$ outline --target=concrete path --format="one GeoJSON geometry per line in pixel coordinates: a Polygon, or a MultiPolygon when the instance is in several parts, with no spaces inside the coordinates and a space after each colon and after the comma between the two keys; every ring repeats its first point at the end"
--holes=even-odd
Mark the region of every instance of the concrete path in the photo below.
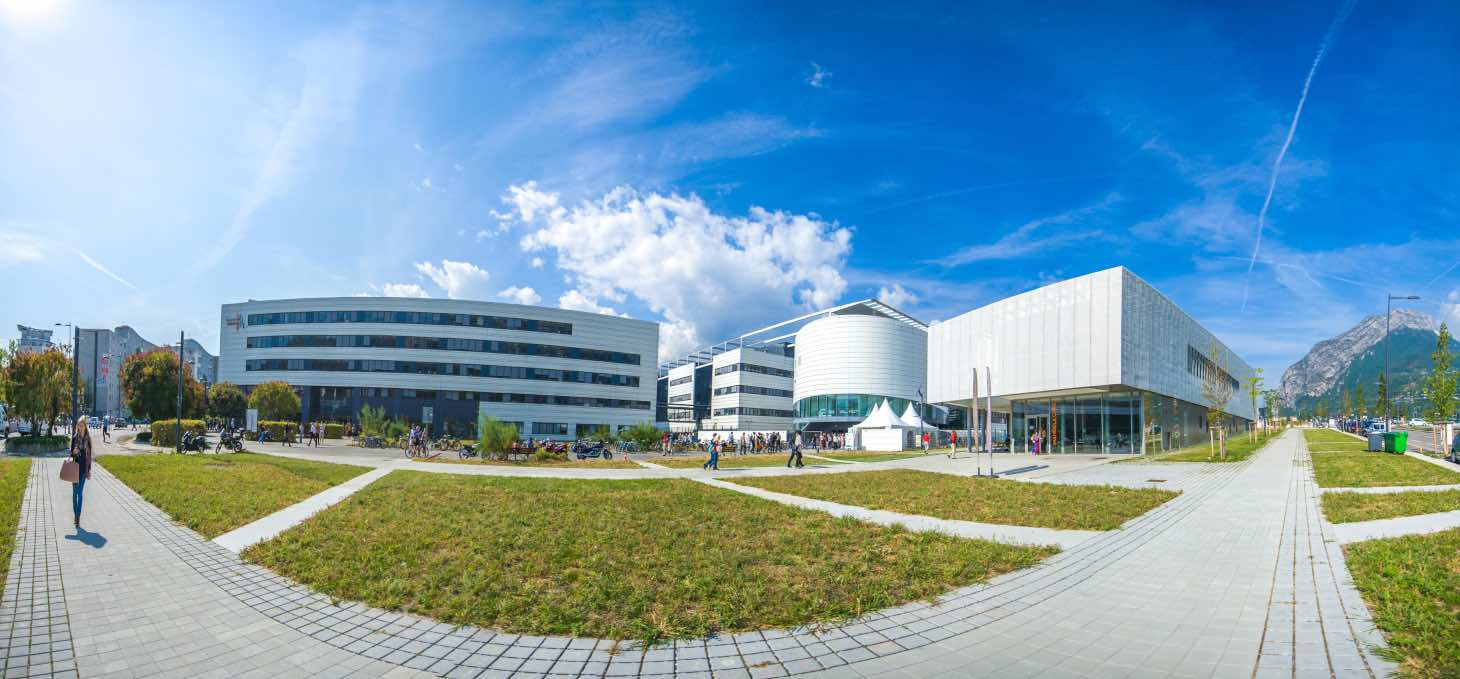
{"type": "Polygon", "coordinates": [[[1067,550],[1101,533],[1101,531],[1063,530],[1034,527],[1004,525],[945,519],[878,510],[795,496],[709,478],[698,478],[699,483],[805,509],[824,512],[837,517],[848,517],[884,526],[900,525],[910,530],[922,532],[936,532],[972,539],[982,539],[1004,543],[1027,545],[1055,545],[1067,550]]]}
{"type": "MultiPolygon", "coordinates": [[[[1291,432],[1245,462],[1221,465],[1175,465],[1183,495],[1114,531],[1098,533],[1032,568],[844,623],[693,639],[647,650],[603,640],[507,635],[339,602],[240,560],[237,554],[178,525],[99,467],[88,487],[84,534],[70,529],[69,488],[55,480],[59,461],[37,463],[26,500],[25,526],[6,589],[0,620],[10,625],[9,644],[55,668],[69,646],[81,676],[313,676],[317,675],[490,677],[523,676],[775,677],[793,675],[840,677],[1305,677],[1375,677],[1393,670],[1371,652],[1379,637],[1348,577],[1338,544],[1318,515],[1317,494],[1300,432],[1291,432]]],[[[1145,473],[1102,464],[1058,475],[1060,480],[1118,475],[1130,482],[1145,473]]],[[[713,480],[734,477],[676,470],[588,470],[713,480]]]]}
{"type": "Polygon", "coordinates": [[[249,546],[271,539],[321,511],[343,500],[392,471],[391,467],[382,466],[327,489],[307,499],[214,538],[213,542],[235,553],[240,553],[249,546]]]}
{"type": "Polygon", "coordinates": [[[1408,492],[1438,492],[1454,490],[1460,490],[1460,483],[1451,485],[1411,486],[1369,487],[1350,487],[1320,488],[1319,491],[1324,494],[1339,493],[1377,494],[1386,494],[1408,492]]]}
{"type": "Polygon", "coordinates": [[[1346,544],[1367,540],[1418,534],[1433,533],[1460,527],[1460,510],[1455,511],[1368,521],[1331,524],[1335,540],[1340,544],[1346,544]]]}

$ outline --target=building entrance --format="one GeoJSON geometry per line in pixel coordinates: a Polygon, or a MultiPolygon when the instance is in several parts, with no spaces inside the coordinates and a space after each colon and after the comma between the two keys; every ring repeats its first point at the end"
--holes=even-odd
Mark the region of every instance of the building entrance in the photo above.
{"type": "Polygon", "coordinates": [[[1034,415],[1025,417],[1025,440],[1014,449],[1024,450],[1032,454],[1035,450],[1032,438],[1037,431],[1041,439],[1039,452],[1044,455],[1053,451],[1050,440],[1049,415],[1034,415]]]}

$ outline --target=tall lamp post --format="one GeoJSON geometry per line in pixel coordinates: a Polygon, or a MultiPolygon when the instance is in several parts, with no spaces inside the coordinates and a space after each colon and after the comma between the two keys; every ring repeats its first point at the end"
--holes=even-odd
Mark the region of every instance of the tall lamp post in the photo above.
{"type": "Polygon", "coordinates": [[[181,442],[182,438],[181,423],[181,418],[183,398],[183,363],[184,333],[180,330],[180,339],[178,345],[178,359],[177,374],[178,378],[177,387],[176,410],[176,426],[175,430],[176,448],[177,453],[182,453],[181,442]]]}
{"type": "Polygon", "coordinates": [[[71,377],[72,387],[71,410],[68,424],[71,428],[73,436],[75,435],[74,424],[78,418],[79,402],[78,388],[79,376],[78,360],[79,338],[79,327],[69,323],[58,323],[54,326],[64,326],[68,328],[68,334],[72,335],[71,352],[72,373],[71,377]]]}
{"type": "Polygon", "coordinates": [[[1391,418],[1391,410],[1390,403],[1392,399],[1391,393],[1393,388],[1390,375],[1390,351],[1389,346],[1390,316],[1392,312],[1392,300],[1417,300],[1421,298],[1415,295],[1399,296],[1388,294],[1386,302],[1385,351],[1385,377],[1384,412],[1385,432],[1392,431],[1391,418]]]}
{"type": "MultiPolygon", "coordinates": [[[[924,397],[921,389],[917,389],[917,395],[919,400],[917,407],[917,414],[919,421],[919,431],[918,446],[923,448],[924,432],[924,428],[925,424],[923,420],[921,410],[922,400],[924,397]]],[[[927,452],[926,447],[923,452],[927,452]]]]}

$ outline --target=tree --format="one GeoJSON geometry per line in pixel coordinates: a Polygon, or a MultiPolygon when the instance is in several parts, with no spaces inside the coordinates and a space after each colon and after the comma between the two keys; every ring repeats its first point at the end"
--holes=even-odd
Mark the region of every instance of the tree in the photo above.
{"type": "Polygon", "coordinates": [[[1341,394],[1341,405],[1340,416],[1343,418],[1347,418],[1353,413],[1352,398],[1348,389],[1344,389],[1341,394]]]}
{"type": "Polygon", "coordinates": [[[1366,404],[1362,382],[1355,385],[1354,394],[1354,405],[1356,418],[1362,418],[1366,412],[1366,404]]]}
{"type": "Polygon", "coordinates": [[[1211,355],[1202,373],[1202,394],[1207,403],[1208,409],[1207,414],[1208,426],[1212,430],[1221,459],[1225,460],[1227,456],[1225,432],[1225,424],[1227,417],[1227,407],[1237,388],[1226,369],[1227,361],[1220,344],[1213,340],[1210,351],[1211,355]]]}
{"type": "MultiPolygon", "coordinates": [[[[125,359],[121,373],[121,388],[125,405],[135,415],[151,421],[176,417],[179,361],[176,353],[165,347],[129,356],[125,359]]],[[[186,418],[196,418],[202,415],[205,403],[205,394],[201,383],[193,376],[191,365],[184,362],[181,366],[184,388],[183,393],[182,416],[186,418]]]]}
{"type": "Polygon", "coordinates": [[[663,432],[650,423],[646,422],[640,422],[620,432],[620,437],[635,444],[640,451],[652,451],[662,440],[663,432]]]}
{"type": "Polygon", "coordinates": [[[502,459],[506,454],[519,439],[519,434],[516,425],[507,423],[485,414],[478,414],[479,445],[483,459],[502,459]]]}
{"type": "Polygon", "coordinates": [[[358,417],[362,435],[382,437],[386,434],[389,421],[382,406],[373,407],[367,404],[361,407],[358,417]]]}
{"type": "Polygon", "coordinates": [[[1268,415],[1264,422],[1264,433],[1266,433],[1267,424],[1278,417],[1278,413],[1281,403],[1281,395],[1279,390],[1265,390],[1262,394],[1268,415]]]}
{"type": "Polygon", "coordinates": [[[16,418],[31,422],[32,435],[40,435],[42,423],[46,428],[46,434],[51,436],[55,418],[69,411],[72,377],[71,362],[59,348],[51,347],[44,350],[20,353],[9,356],[4,369],[4,381],[7,385],[7,402],[16,418]]]}
{"type": "Polygon", "coordinates": [[[245,418],[248,405],[248,400],[240,387],[230,382],[219,382],[208,389],[208,411],[211,416],[225,421],[230,420],[241,422],[245,418]]]}
{"type": "Polygon", "coordinates": [[[1328,415],[1328,402],[1325,400],[1319,400],[1314,405],[1314,415],[1319,419],[1327,419],[1328,415]]]}
{"type": "MultiPolygon", "coordinates": [[[[1248,378],[1248,392],[1251,400],[1254,416],[1255,417],[1258,409],[1257,404],[1258,396],[1262,393],[1263,379],[1262,375],[1263,369],[1259,367],[1255,369],[1253,375],[1248,378]]],[[[1256,441],[1256,431],[1254,426],[1250,430],[1250,439],[1256,441]]]]}
{"type": "Polygon", "coordinates": [[[249,407],[257,409],[261,420],[272,420],[291,421],[299,419],[301,412],[301,402],[299,397],[288,383],[283,381],[271,381],[255,387],[249,398],[249,407]]]}
{"type": "Polygon", "coordinates": [[[1431,354],[1432,368],[1424,380],[1424,392],[1430,404],[1429,416],[1434,423],[1446,421],[1454,414],[1456,397],[1457,375],[1454,366],[1454,356],[1450,349],[1451,337],[1447,324],[1441,323],[1435,351],[1431,354]]]}

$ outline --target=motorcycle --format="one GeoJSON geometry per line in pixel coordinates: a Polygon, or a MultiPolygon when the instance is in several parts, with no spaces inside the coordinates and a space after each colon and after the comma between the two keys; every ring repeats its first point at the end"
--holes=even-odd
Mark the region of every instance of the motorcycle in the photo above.
{"type": "Polygon", "coordinates": [[[574,445],[573,451],[577,459],[596,459],[601,458],[605,460],[610,460],[614,457],[612,450],[602,442],[598,441],[591,444],[578,443],[574,445]]]}
{"type": "Polygon", "coordinates": [[[215,447],[215,453],[225,449],[231,452],[242,452],[244,448],[243,439],[241,433],[233,430],[226,430],[221,433],[218,442],[215,447]]]}
{"type": "Polygon", "coordinates": [[[466,459],[476,457],[477,455],[476,447],[470,444],[463,443],[459,450],[459,455],[460,459],[466,459]]]}
{"type": "Polygon", "coordinates": [[[202,452],[206,450],[206,436],[195,434],[191,431],[186,431],[183,435],[180,448],[185,452],[202,452]]]}

